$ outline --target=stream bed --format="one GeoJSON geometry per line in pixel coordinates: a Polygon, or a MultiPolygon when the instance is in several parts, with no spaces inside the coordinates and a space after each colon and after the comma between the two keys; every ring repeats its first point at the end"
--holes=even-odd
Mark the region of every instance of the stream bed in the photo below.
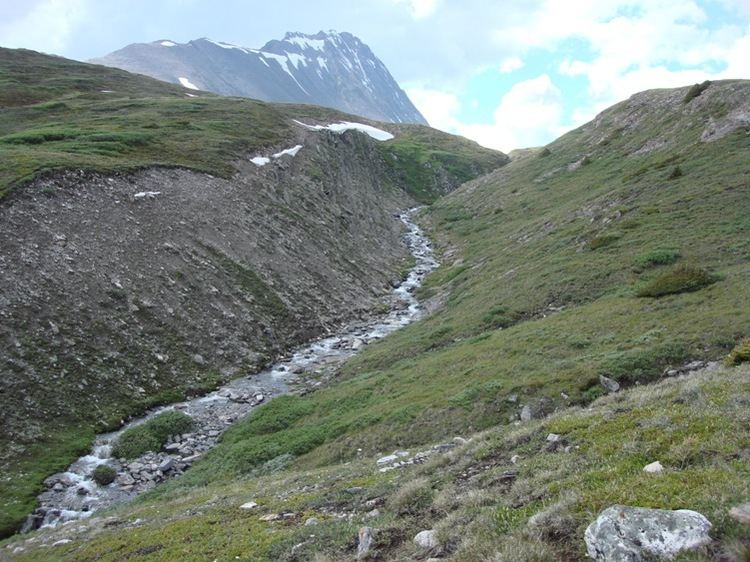
{"type": "Polygon", "coordinates": [[[53,475],[45,480],[46,489],[38,496],[39,506],[27,519],[23,532],[42,527],[51,527],[88,517],[98,510],[128,501],[168,479],[179,476],[216,444],[224,431],[259,405],[274,397],[296,391],[307,381],[333,373],[343,363],[372,341],[380,339],[421,317],[422,309],[413,293],[422,283],[426,275],[437,267],[430,242],[412,219],[416,208],[398,215],[407,228],[404,240],[416,261],[406,278],[390,295],[390,312],[367,321],[345,326],[336,334],[303,345],[273,365],[258,373],[231,381],[205,396],[155,409],[143,417],[130,421],[117,431],[97,436],[89,453],[79,458],[64,472],[53,475]],[[194,426],[190,433],[173,436],[161,452],[150,452],[137,459],[126,461],[111,457],[111,446],[122,432],[168,410],[181,410],[193,418],[194,426]],[[110,465],[117,473],[115,481],[105,487],[93,481],[92,472],[101,464],[110,465]]]}

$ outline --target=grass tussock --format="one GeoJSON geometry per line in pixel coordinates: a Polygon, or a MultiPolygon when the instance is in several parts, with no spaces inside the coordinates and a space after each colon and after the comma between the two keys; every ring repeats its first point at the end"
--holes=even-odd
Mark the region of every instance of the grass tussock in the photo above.
{"type": "Polygon", "coordinates": [[[123,432],[114,444],[112,450],[113,457],[130,459],[138,457],[149,451],[158,451],[167,441],[169,437],[189,432],[192,428],[193,424],[192,418],[183,412],[177,411],[169,411],[158,415],[139,425],[123,432]]]}
{"type": "Polygon", "coordinates": [[[688,264],[684,264],[674,268],[671,270],[660,275],[637,291],[639,297],[659,297],[668,295],[695,291],[712,284],[717,281],[716,276],[697,266],[688,264]]]}

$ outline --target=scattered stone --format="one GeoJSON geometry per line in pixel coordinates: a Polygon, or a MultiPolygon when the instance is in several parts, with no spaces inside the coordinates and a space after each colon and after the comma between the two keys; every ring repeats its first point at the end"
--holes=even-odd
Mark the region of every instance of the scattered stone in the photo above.
{"type": "Polygon", "coordinates": [[[281,515],[277,514],[268,514],[263,516],[262,516],[258,519],[261,521],[268,522],[280,520],[282,518],[281,515]]]}
{"type": "Polygon", "coordinates": [[[160,463],[157,469],[163,473],[164,473],[170,470],[174,467],[174,460],[171,458],[169,458],[160,463]]]}
{"type": "Polygon", "coordinates": [[[517,464],[520,459],[520,455],[516,454],[515,454],[510,458],[510,462],[513,464],[517,464]]]}
{"type": "Polygon", "coordinates": [[[358,538],[357,559],[360,560],[368,556],[373,546],[375,535],[375,530],[370,527],[360,527],[358,534],[358,538]]]}
{"type": "Polygon", "coordinates": [[[240,507],[240,509],[245,510],[251,510],[257,507],[258,505],[256,502],[252,501],[244,503],[240,507]]]}
{"type": "Polygon", "coordinates": [[[453,438],[454,443],[455,443],[458,445],[463,445],[469,442],[468,441],[468,440],[462,437],[458,436],[457,436],[453,438]]]}
{"type": "Polygon", "coordinates": [[[730,517],[742,523],[750,524],[750,503],[746,503],[732,508],[729,512],[730,517]]]}
{"type": "Polygon", "coordinates": [[[523,422],[527,422],[531,420],[532,418],[532,413],[531,409],[528,405],[524,405],[521,410],[520,415],[520,420],[523,422]]]}
{"type": "Polygon", "coordinates": [[[603,375],[599,375],[599,381],[601,385],[607,392],[612,393],[616,392],[620,390],[620,384],[615,380],[611,378],[607,377],[603,375]]]}
{"type": "Polygon", "coordinates": [[[376,508],[366,513],[364,517],[368,519],[378,518],[381,514],[381,512],[376,508]]]}
{"type": "Polygon", "coordinates": [[[690,510],[678,510],[674,511],[615,505],[603,511],[598,517],[585,531],[585,540],[589,557],[602,562],[643,562],[654,559],[671,559],[680,552],[697,548],[708,544],[711,540],[708,534],[712,524],[700,513],[690,510]]]}
{"type": "Polygon", "coordinates": [[[344,491],[349,494],[353,495],[360,494],[364,491],[363,487],[356,486],[358,487],[354,487],[346,488],[344,491]]]}
{"type": "Polygon", "coordinates": [[[59,546],[71,543],[73,541],[70,539],[60,539],[52,544],[53,547],[58,546],[59,546]]]}
{"type": "Polygon", "coordinates": [[[424,549],[432,549],[438,546],[437,533],[435,530],[425,530],[420,532],[415,536],[413,540],[416,545],[424,549]]]}
{"type": "Polygon", "coordinates": [[[205,360],[202,355],[198,354],[194,354],[192,357],[194,363],[198,365],[205,365],[205,360]]]}
{"type": "Polygon", "coordinates": [[[644,465],[643,471],[649,473],[659,473],[663,472],[664,468],[662,464],[658,461],[649,464],[645,466],[644,465]]]}
{"type": "Polygon", "coordinates": [[[561,440],[561,436],[557,434],[551,433],[549,433],[546,439],[547,442],[556,443],[560,441],[561,440]]]}
{"type": "Polygon", "coordinates": [[[319,523],[318,519],[314,517],[311,517],[307,519],[304,524],[306,526],[313,526],[318,524],[319,523]]]}

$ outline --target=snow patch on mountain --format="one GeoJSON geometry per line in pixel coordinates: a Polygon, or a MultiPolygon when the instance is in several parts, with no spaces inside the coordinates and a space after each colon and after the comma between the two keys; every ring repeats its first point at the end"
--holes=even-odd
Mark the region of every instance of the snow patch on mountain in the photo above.
{"type": "Polygon", "coordinates": [[[393,139],[394,135],[388,132],[366,124],[342,121],[343,122],[326,125],[311,125],[294,120],[298,124],[311,130],[330,130],[337,133],[342,133],[349,130],[356,130],[366,134],[372,138],[379,141],[385,141],[393,139]]]}
{"type": "Polygon", "coordinates": [[[194,90],[199,90],[201,89],[191,82],[188,78],[184,77],[179,77],[178,79],[181,85],[186,88],[194,90]]]}
{"type": "Polygon", "coordinates": [[[161,41],[160,44],[162,46],[168,47],[172,47],[176,46],[176,43],[173,42],[168,40],[164,40],[166,41],[161,41]]]}
{"type": "Polygon", "coordinates": [[[277,159],[285,155],[295,156],[303,146],[299,144],[291,148],[286,149],[272,155],[273,159],[277,159]]]}

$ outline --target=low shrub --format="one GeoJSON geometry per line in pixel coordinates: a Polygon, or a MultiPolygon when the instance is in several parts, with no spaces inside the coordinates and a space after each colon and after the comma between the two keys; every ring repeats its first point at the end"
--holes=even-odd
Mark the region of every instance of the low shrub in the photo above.
{"type": "Polygon", "coordinates": [[[103,464],[96,467],[92,474],[93,479],[98,485],[105,486],[111,484],[115,479],[117,474],[115,470],[111,467],[105,464],[103,464]]]}
{"type": "Polygon", "coordinates": [[[695,98],[699,96],[710,86],[711,82],[707,80],[699,84],[697,83],[690,88],[686,94],[685,98],[683,99],[683,103],[686,104],[693,100],[695,98]]]}
{"type": "Polygon", "coordinates": [[[621,236],[618,234],[606,234],[593,238],[588,242],[589,249],[594,250],[604,247],[608,246],[619,240],[621,236]]]}
{"type": "Polygon", "coordinates": [[[400,515],[415,515],[427,509],[432,504],[433,492],[429,482],[425,479],[420,478],[411,481],[402,486],[396,493],[389,498],[389,508],[393,511],[400,515]]]}
{"type": "Polygon", "coordinates": [[[684,264],[678,266],[667,272],[657,277],[649,283],[642,287],[637,294],[640,297],[658,297],[666,295],[694,291],[710,285],[716,281],[716,277],[704,269],[693,265],[684,264]]]}
{"type": "Polygon", "coordinates": [[[683,176],[683,172],[679,166],[675,166],[667,177],[667,180],[671,180],[676,179],[683,176]]]}
{"type": "Polygon", "coordinates": [[[652,267],[662,265],[669,265],[674,263],[682,256],[678,250],[670,249],[656,249],[640,256],[636,258],[634,265],[635,265],[636,270],[643,270],[652,267]]]}
{"type": "Polygon", "coordinates": [[[169,411],[158,415],[142,424],[127,430],[122,433],[114,445],[112,453],[115,458],[136,458],[149,451],[158,451],[170,436],[189,432],[193,425],[192,418],[183,412],[175,411],[169,411]]]}
{"type": "Polygon", "coordinates": [[[729,355],[726,362],[728,366],[734,366],[746,362],[750,362],[750,338],[747,338],[736,345],[729,355]]]}

